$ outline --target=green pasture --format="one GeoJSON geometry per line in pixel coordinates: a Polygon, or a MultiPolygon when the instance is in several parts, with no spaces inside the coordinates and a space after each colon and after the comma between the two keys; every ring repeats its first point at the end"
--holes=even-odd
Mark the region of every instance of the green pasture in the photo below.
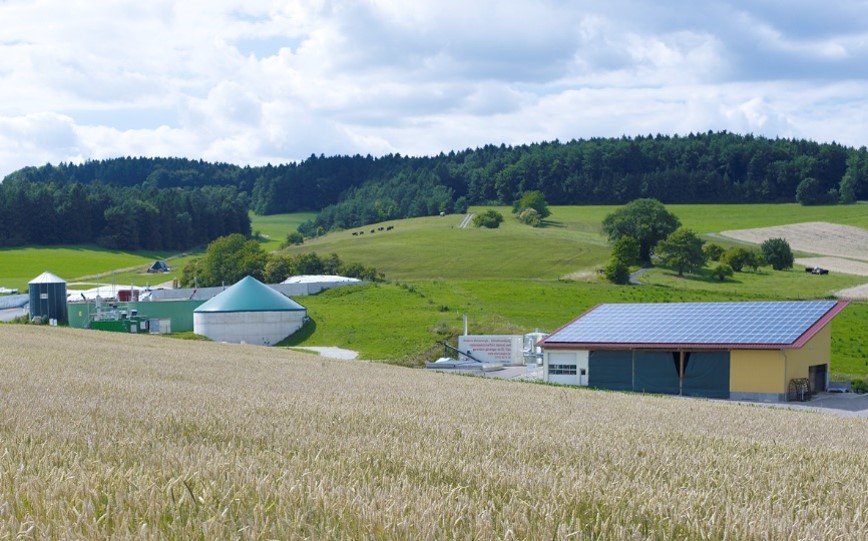
{"type": "Polygon", "coordinates": [[[250,213],[252,233],[257,234],[261,240],[261,244],[266,251],[270,251],[277,250],[285,240],[287,234],[294,231],[304,222],[314,218],[317,213],[300,213],[260,216],[250,213]]]}
{"type": "Polygon", "coordinates": [[[672,270],[661,268],[655,268],[643,274],[639,279],[640,283],[681,291],[707,290],[720,294],[750,295],[754,297],[787,299],[792,300],[825,298],[830,297],[837,291],[868,282],[868,277],[833,273],[826,275],[816,275],[804,272],[802,267],[798,266],[788,270],[776,271],[766,266],[756,271],[737,272],[722,282],[712,275],[709,267],[694,274],[686,274],[681,278],[672,270]]]}
{"type": "Polygon", "coordinates": [[[338,253],[343,260],[362,263],[384,272],[389,279],[402,280],[431,279],[495,279],[499,278],[556,279],[578,270],[588,269],[592,271],[607,259],[609,250],[606,240],[599,232],[599,224],[572,219],[562,222],[553,222],[546,228],[531,228],[512,219],[508,208],[498,208],[508,217],[498,230],[470,227],[463,229],[459,227],[464,215],[452,215],[395,221],[331,233],[320,238],[308,240],[303,245],[287,248],[285,252],[291,254],[314,251],[320,254],[338,253]],[[385,229],[394,225],[393,231],[385,229]]]}
{"type": "Polygon", "coordinates": [[[112,272],[133,269],[141,269],[141,273],[157,259],[164,258],[165,254],[150,252],[116,252],[92,246],[56,246],[54,247],[32,247],[0,249],[0,286],[16,288],[25,293],[29,281],[46,271],[50,272],[69,282],[90,279],[100,280],[106,277],[110,281],[112,272]]]}
{"type": "MultiPolygon", "coordinates": [[[[144,286],[167,282],[180,277],[184,266],[202,253],[204,247],[179,254],[166,252],[138,251],[117,252],[94,246],[53,246],[49,247],[29,247],[0,249],[0,287],[16,288],[23,292],[27,290],[27,283],[46,270],[70,282],[79,282],[96,285],[110,283],[144,286]],[[147,269],[157,259],[165,259],[172,270],[168,274],[148,274],[147,269]]],[[[272,251],[278,248],[289,232],[293,231],[303,222],[314,217],[313,212],[270,216],[252,216],[252,229],[259,232],[264,250],[272,251]]]]}
{"type": "MultiPolygon", "coordinates": [[[[803,206],[796,204],[760,204],[748,205],[726,204],[691,205],[666,205],[667,209],[678,216],[683,225],[701,233],[710,233],[736,229],[748,229],[806,222],[822,221],[868,228],[868,201],[851,205],[817,206],[803,206]]],[[[605,217],[619,207],[615,206],[551,206],[552,215],[545,221],[551,226],[573,230],[600,232],[600,225],[605,217]]],[[[498,209],[507,219],[511,209],[504,207],[498,209]]],[[[471,212],[480,210],[471,208],[471,212]]]]}
{"type": "MultiPolygon", "coordinates": [[[[467,314],[471,333],[520,333],[538,329],[551,332],[599,302],[658,302],[826,298],[837,290],[866,282],[866,278],[837,274],[818,276],[796,270],[737,273],[721,283],[706,271],[679,278],[669,270],[657,268],[641,276],[642,286],[616,286],[603,282],[596,272],[609,258],[609,247],[599,225],[616,206],[570,207],[554,206],[543,228],[533,228],[517,223],[507,206],[497,208],[506,219],[499,229],[458,228],[464,214],[394,221],[328,234],[282,251],[291,254],[314,251],[322,255],[337,253],[343,260],[373,266],[386,275],[387,282],[339,289],[297,299],[308,308],[312,322],[284,344],[290,346],[337,346],[360,351],[360,357],[414,366],[442,355],[442,340],[453,340],[463,329],[463,314],[467,314]]],[[[198,252],[174,255],[144,252],[117,253],[90,247],[56,247],[0,250],[0,286],[25,288],[28,281],[47,269],[69,281],[80,281],[143,285],[172,280],[198,252]],[[157,258],[167,259],[174,272],[156,277],[143,272],[157,258]]],[[[668,207],[688,226],[719,243],[711,234],[722,230],[760,227],[810,221],[824,221],[868,227],[868,204],[828,207],[803,207],[796,205],[672,205],[668,207]]],[[[868,303],[852,303],[833,323],[833,371],[836,377],[868,375],[868,303]]],[[[285,236],[313,214],[252,216],[252,229],[260,234],[265,250],[277,250],[285,236]]]]}

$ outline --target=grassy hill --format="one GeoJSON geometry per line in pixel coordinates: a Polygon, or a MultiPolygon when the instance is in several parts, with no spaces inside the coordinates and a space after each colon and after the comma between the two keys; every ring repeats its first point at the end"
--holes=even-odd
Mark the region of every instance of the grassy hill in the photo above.
{"type": "MultiPolygon", "coordinates": [[[[497,209],[507,218],[498,230],[458,229],[464,215],[411,219],[333,233],[285,251],[292,254],[315,250],[319,254],[338,253],[344,260],[361,262],[385,273],[390,283],[327,292],[303,300],[314,322],[303,332],[287,340],[290,345],[335,345],[360,351],[362,357],[415,366],[442,353],[438,341],[451,339],[462,331],[463,313],[468,315],[473,333],[521,333],[536,329],[553,330],[600,302],[652,302],[826,298],[837,290],[867,282],[864,277],[835,274],[819,278],[799,270],[744,272],[722,283],[707,273],[679,278],[666,269],[655,269],[643,276],[644,287],[613,286],[600,281],[596,271],[606,263],[610,252],[599,224],[615,207],[554,207],[546,227],[537,229],[519,224],[505,207],[497,209]],[[380,225],[394,225],[393,231],[378,231],[380,225]]],[[[868,227],[868,206],[803,207],[796,205],[674,205],[669,207],[686,226],[706,235],[728,229],[740,229],[810,221],[824,221],[868,227]]],[[[861,322],[868,320],[868,305],[854,302],[834,322],[832,371],[837,378],[863,377],[868,371],[868,331],[861,322]]],[[[727,245],[736,243],[715,238],[714,242],[727,245]]]]}
{"type": "Polygon", "coordinates": [[[449,376],[385,365],[327,360],[281,349],[207,343],[60,328],[0,325],[3,417],[0,537],[65,539],[165,538],[206,539],[512,539],[784,539],[867,538],[863,474],[868,466],[868,433],[863,420],[714,401],[644,396],[449,376]]]}
{"type": "MultiPolygon", "coordinates": [[[[462,331],[463,315],[467,313],[472,333],[522,333],[536,329],[553,330],[600,302],[645,302],[823,298],[840,289],[866,282],[865,278],[836,274],[820,278],[797,271],[741,273],[722,283],[707,274],[680,278],[662,268],[643,275],[644,287],[618,287],[601,282],[596,272],[607,260],[610,251],[599,224],[615,207],[553,207],[545,228],[533,228],[517,223],[506,206],[498,209],[507,218],[498,230],[459,229],[463,215],[403,220],[332,233],[283,251],[291,254],[314,251],[322,255],[338,253],[344,261],[364,263],[385,273],[388,282],[337,290],[299,300],[308,308],[312,323],[284,343],[293,346],[339,346],[359,351],[362,358],[415,366],[442,354],[441,340],[451,340],[462,331]]],[[[180,255],[170,260],[174,273],[154,277],[143,272],[155,257],[169,254],[120,254],[75,247],[0,251],[0,286],[26,288],[26,282],[47,269],[70,281],[99,281],[141,285],[172,279],[195,254],[180,255]]],[[[868,227],[868,205],[805,207],[797,205],[673,205],[669,207],[686,226],[707,235],[720,231],[811,221],[824,221],[868,227]]],[[[868,328],[868,305],[854,302],[833,323],[833,377],[861,377],[868,374],[868,328]]],[[[311,215],[253,216],[253,229],[261,233],[265,249],[277,249],[285,236],[311,215]]]]}

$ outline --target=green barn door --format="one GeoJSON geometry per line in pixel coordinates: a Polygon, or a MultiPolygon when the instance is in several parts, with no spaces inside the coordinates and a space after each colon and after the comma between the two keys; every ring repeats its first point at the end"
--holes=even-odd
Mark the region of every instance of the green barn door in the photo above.
{"type": "Polygon", "coordinates": [[[692,396],[712,398],[729,398],[730,388],[730,355],[728,351],[707,351],[703,352],[685,352],[684,370],[682,386],[682,394],[686,396],[692,396]]]}

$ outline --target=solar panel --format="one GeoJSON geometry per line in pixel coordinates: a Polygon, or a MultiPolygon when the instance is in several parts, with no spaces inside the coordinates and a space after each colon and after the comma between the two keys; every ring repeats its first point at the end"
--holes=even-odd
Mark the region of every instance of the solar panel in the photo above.
{"type": "Polygon", "coordinates": [[[836,305],[836,301],[775,301],[769,302],[671,303],[628,304],[607,304],[601,305],[549,336],[545,343],[670,344],[791,344],[836,305]]]}

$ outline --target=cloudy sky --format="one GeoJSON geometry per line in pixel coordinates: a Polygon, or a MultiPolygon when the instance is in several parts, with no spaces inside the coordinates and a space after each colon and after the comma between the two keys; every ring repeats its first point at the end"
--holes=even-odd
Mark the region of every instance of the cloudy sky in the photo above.
{"type": "Polygon", "coordinates": [[[742,1],[648,0],[145,0],[0,0],[0,178],[21,166],[126,156],[176,156],[253,165],[301,160],[312,154],[424,155],[485,145],[657,133],[682,134],[715,130],[838,142],[859,147],[868,143],[868,8],[866,0],[746,0],[742,1]]]}

